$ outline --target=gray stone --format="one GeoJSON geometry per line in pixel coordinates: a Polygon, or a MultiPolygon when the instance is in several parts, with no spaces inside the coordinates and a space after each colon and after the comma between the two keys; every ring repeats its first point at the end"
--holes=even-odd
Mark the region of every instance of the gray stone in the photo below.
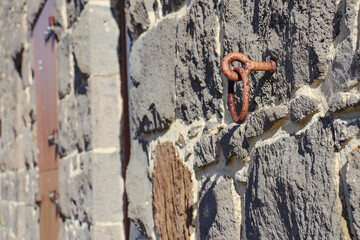
{"type": "Polygon", "coordinates": [[[27,16],[26,14],[28,24],[31,26],[34,26],[39,15],[40,11],[44,5],[46,1],[47,0],[26,0],[27,10],[27,16]]]}
{"type": "Polygon", "coordinates": [[[62,99],[63,97],[71,92],[73,86],[74,76],[74,71],[73,60],[72,49],[71,36],[72,35],[68,34],[58,42],[57,55],[57,62],[59,71],[58,72],[58,84],[59,98],[62,99]]]}
{"type": "MultiPolygon", "coordinates": [[[[91,148],[107,148],[112,147],[117,149],[120,145],[120,118],[122,113],[122,109],[120,91],[120,79],[117,77],[90,77],[88,81],[89,83],[89,91],[88,96],[89,96],[92,115],[91,116],[91,128],[87,129],[91,132],[90,138],[91,142],[91,148]]],[[[84,111],[87,109],[85,104],[83,105],[84,111]]]]}
{"type": "Polygon", "coordinates": [[[206,135],[201,137],[200,141],[195,145],[194,152],[195,163],[198,168],[201,168],[213,163],[215,163],[219,161],[218,154],[218,147],[217,149],[218,141],[218,136],[216,135],[212,135],[206,136],[206,135]]]}
{"type": "Polygon", "coordinates": [[[126,190],[129,204],[128,207],[128,216],[136,225],[139,231],[144,235],[150,237],[154,232],[154,224],[152,206],[152,187],[148,170],[148,159],[147,155],[146,144],[136,141],[132,141],[131,146],[132,146],[131,151],[130,160],[127,168],[126,175],[126,190]]]}
{"type": "Polygon", "coordinates": [[[66,0],[66,5],[67,21],[70,28],[77,19],[79,17],[85,6],[89,0],[69,0],[67,2],[66,0]]]}
{"type": "Polygon", "coordinates": [[[270,77],[269,73],[254,72],[250,78],[251,86],[251,95],[257,97],[250,103],[250,110],[255,109],[258,105],[262,106],[273,103],[280,99],[290,98],[293,90],[302,85],[313,83],[317,80],[324,79],[328,70],[330,49],[333,41],[333,23],[337,7],[336,3],[332,1],[322,2],[313,0],[307,3],[294,1],[286,2],[279,0],[270,2],[258,1],[252,1],[224,0],[221,19],[223,46],[223,54],[239,51],[247,55],[253,61],[267,61],[273,58],[276,62],[277,67],[274,81],[269,81],[270,77]]]}
{"type": "MultiPolygon", "coordinates": [[[[120,152],[113,150],[114,151],[100,152],[91,152],[92,172],[92,211],[92,215],[94,223],[106,223],[111,222],[115,224],[123,222],[124,218],[124,198],[125,190],[124,181],[122,175],[122,170],[120,152]]],[[[118,238],[122,239],[121,234],[118,238]]]]}
{"type": "Polygon", "coordinates": [[[120,73],[118,53],[119,35],[119,28],[109,7],[88,3],[81,14],[81,17],[72,30],[72,39],[75,59],[80,71],[84,74],[101,76],[108,75],[119,75],[120,73]]]}
{"type": "Polygon", "coordinates": [[[357,135],[360,131],[360,118],[357,118],[353,119],[338,119],[334,120],[333,124],[334,130],[334,136],[335,144],[338,148],[339,147],[345,142],[357,135]]]}
{"type": "Polygon", "coordinates": [[[236,172],[235,177],[236,181],[240,183],[246,184],[248,180],[248,172],[249,164],[245,164],[240,170],[236,172]]]}
{"type": "Polygon", "coordinates": [[[339,44],[337,52],[333,61],[331,69],[327,80],[332,83],[332,87],[333,91],[337,91],[347,89],[358,82],[358,76],[355,75],[356,55],[355,49],[353,49],[354,42],[350,36],[348,38],[339,44]]]}
{"type": "Polygon", "coordinates": [[[62,215],[67,218],[71,218],[74,216],[77,221],[84,222],[92,222],[92,203],[93,195],[92,162],[88,152],[84,154],[78,155],[61,159],[59,167],[59,185],[58,189],[59,195],[59,208],[62,215]]]}
{"type": "Polygon", "coordinates": [[[127,28],[130,37],[133,42],[144,32],[149,28],[150,22],[148,13],[153,12],[158,18],[158,5],[157,1],[153,0],[127,0],[126,3],[126,12],[125,10],[127,24],[127,28]]]}
{"type": "Polygon", "coordinates": [[[93,227],[92,230],[91,239],[111,240],[116,239],[125,239],[125,235],[124,228],[121,221],[121,223],[113,224],[112,225],[106,224],[100,224],[98,225],[96,224],[91,227],[93,227]]]}
{"type": "MultiPolygon", "coordinates": [[[[217,30],[220,27],[218,22],[221,5],[218,1],[209,1],[197,0],[191,2],[185,15],[178,19],[177,32],[176,36],[177,40],[176,45],[176,67],[175,71],[176,81],[176,102],[179,118],[189,122],[203,118],[207,120],[215,115],[218,119],[223,116],[223,85],[220,74],[220,64],[221,56],[219,56],[220,52],[219,38],[217,30]]],[[[167,61],[174,61],[171,58],[167,61]]]]}
{"type": "Polygon", "coordinates": [[[174,11],[180,10],[178,9],[187,1],[183,0],[162,0],[160,1],[161,3],[163,15],[164,16],[174,11]]]}
{"type": "Polygon", "coordinates": [[[306,117],[318,111],[318,106],[320,103],[320,101],[312,97],[305,95],[301,95],[289,102],[290,108],[290,117],[291,121],[295,122],[299,122],[303,120],[306,117]]]}
{"type": "Polygon", "coordinates": [[[245,158],[248,154],[248,150],[247,150],[249,146],[248,140],[245,138],[244,133],[242,133],[240,129],[240,125],[236,124],[232,124],[224,128],[221,133],[219,137],[222,150],[222,151],[227,162],[228,163],[231,158],[231,157],[235,156],[240,159],[241,159],[245,158]]]}
{"type": "Polygon", "coordinates": [[[206,179],[201,188],[199,194],[199,223],[200,239],[240,239],[240,225],[241,221],[240,204],[240,198],[235,189],[233,181],[230,177],[220,177],[214,181],[206,179]]]}
{"type": "Polygon", "coordinates": [[[347,193],[346,198],[346,204],[348,216],[348,223],[350,226],[350,230],[354,238],[355,239],[360,237],[360,185],[359,181],[360,177],[360,152],[358,147],[358,149],[350,153],[348,157],[348,161],[346,175],[346,188],[347,186],[346,193],[347,193]]]}
{"type": "Polygon", "coordinates": [[[82,123],[79,116],[78,109],[78,105],[76,97],[73,95],[69,95],[60,101],[59,106],[59,123],[58,140],[59,152],[61,157],[65,156],[71,153],[76,150],[81,151],[85,150],[85,142],[83,138],[82,123]]]}
{"type": "Polygon", "coordinates": [[[130,95],[132,111],[133,129],[136,136],[154,131],[161,130],[169,126],[174,119],[175,115],[175,75],[174,71],[175,65],[175,32],[176,30],[175,19],[171,18],[166,18],[159,23],[156,28],[153,28],[146,32],[143,37],[134,42],[130,56],[130,73],[132,81],[132,85],[130,89],[130,95]]]}
{"type": "Polygon", "coordinates": [[[329,106],[329,110],[332,112],[340,112],[348,109],[349,108],[354,108],[360,106],[360,94],[356,92],[348,93],[350,92],[338,92],[331,97],[329,106]]]}
{"type": "Polygon", "coordinates": [[[284,118],[287,117],[288,113],[288,108],[284,106],[275,106],[277,107],[266,108],[262,108],[252,113],[248,118],[246,123],[245,134],[246,137],[249,138],[261,135],[262,134],[269,130],[273,127],[275,123],[284,118]]]}
{"type": "Polygon", "coordinates": [[[321,119],[311,125],[309,129],[296,136],[284,136],[254,148],[250,155],[252,164],[249,174],[249,178],[245,195],[245,231],[248,239],[339,239],[341,232],[341,213],[337,204],[337,189],[333,161],[334,153],[330,119],[321,119]]]}
{"type": "Polygon", "coordinates": [[[62,221],[61,224],[60,228],[59,239],[67,240],[78,239],[91,239],[91,233],[90,229],[91,225],[89,223],[85,222],[80,222],[76,220],[69,219],[65,219],[65,221],[62,221]]]}
{"type": "Polygon", "coordinates": [[[201,130],[201,126],[194,126],[190,128],[188,132],[188,136],[191,138],[193,138],[197,136],[201,130]]]}

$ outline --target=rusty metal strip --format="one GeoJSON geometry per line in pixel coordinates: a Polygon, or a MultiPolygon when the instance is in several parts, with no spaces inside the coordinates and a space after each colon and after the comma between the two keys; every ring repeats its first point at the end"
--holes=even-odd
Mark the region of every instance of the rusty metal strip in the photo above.
{"type": "Polygon", "coordinates": [[[40,205],[40,240],[54,239],[58,239],[58,235],[60,226],[60,220],[57,208],[57,197],[59,155],[57,150],[56,139],[56,135],[58,127],[58,100],[56,51],[57,43],[56,36],[51,31],[54,25],[54,0],[47,0],[40,14],[33,31],[34,55],[34,69],[36,96],[36,106],[37,116],[36,120],[37,128],[37,143],[39,150],[38,160],[39,174],[39,191],[35,197],[35,201],[40,205]]]}

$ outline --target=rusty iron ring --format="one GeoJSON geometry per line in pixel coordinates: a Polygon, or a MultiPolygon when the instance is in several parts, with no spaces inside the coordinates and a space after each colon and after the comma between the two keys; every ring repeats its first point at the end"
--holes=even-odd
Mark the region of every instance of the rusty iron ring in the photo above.
{"type": "Polygon", "coordinates": [[[229,80],[228,89],[228,100],[229,108],[233,121],[238,124],[242,123],[245,119],[248,111],[249,106],[250,90],[249,82],[248,78],[248,74],[247,74],[245,69],[241,67],[238,67],[234,68],[235,73],[241,77],[243,81],[243,89],[244,87],[243,96],[242,107],[240,116],[237,115],[237,113],[235,103],[234,88],[235,82],[229,80]]]}
{"type": "Polygon", "coordinates": [[[238,81],[240,80],[237,73],[231,69],[230,64],[234,61],[238,61],[245,65],[244,69],[247,73],[247,75],[249,75],[251,71],[270,71],[270,73],[274,73],[276,69],[276,65],[275,61],[271,60],[270,62],[256,62],[252,61],[245,55],[239,52],[234,52],[227,54],[223,59],[221,65],[222,69],[224,73],[230,80],[234,81],[238,81]]]}
{"type": "Polygon", "coordinates": [[[245,55],[241,53],[237,52],[232,52],[225,56],[222,61],[221,66],[224,73],[229,79],[228,90],[228,100],[229,108],[233,121],[238,124],[242,123],[245,119],[248,112],[249,104],[250,93],[250,89],[248,77],[251,71],[270,71],[270,73],[274,73],[276,69],[275,61],[271,60],[270,62],[256,62],[252,61],[245,55]],[[239,81],[241,77],[244,87],[242,108],[240,116],[237,115],[235,103],[234,88],[235,81],[239,81]],[[245,65],[244,68],[240,67],[236,67],[233,71],[230,67],[231,62],[238,61],[245,65]]]}

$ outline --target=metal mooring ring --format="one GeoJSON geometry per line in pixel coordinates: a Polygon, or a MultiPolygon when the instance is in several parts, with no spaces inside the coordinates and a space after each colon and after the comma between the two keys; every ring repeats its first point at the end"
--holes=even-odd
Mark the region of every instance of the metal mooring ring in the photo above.
{"type": "Polygon", "coordinates": [[[229,109],[233,120],[238,124],[242,123],[245,119],[248,111],[249,105],[249,100],[250,90],[248,76],[251,71],[270,71],[270,73],[274,73],[276,69],[275,61],[271,60],[270,62],[256,62],[252,61],[245,55],[239,52],[232,52],[225,56],[222,61],[221,66],[224,73],[231,81],[229,81],[228,98],[229,109]],[[244,86],[243,101],[241,113],[239,118],[236,111],[235,103],[234,90],[234,81],[239,81],[239,75],[243,82],[244,86]],[[233,71],[229,65],[234,61],[238,61],[244,64],[244,68],[240,67],[236,67],[233,71]]]}
{"type": "Polygon", "coordinates": [[[249,105],[250,89],[248,77],[248,75],[245,70],[241,67],[235,67],[234,70],[238,76],[238,73],[241,77],[243,81],[243,89],[244,87],[243,96],[242,107],[240,116],[237,115],[237,113],[235,103],[234,88],[235,82],[233,81],[229,81],[228,88],[228,100],[229,108],[232,118],[234,122],[239,124],[243,122],[245,119],[248,112],[249,105]]]}

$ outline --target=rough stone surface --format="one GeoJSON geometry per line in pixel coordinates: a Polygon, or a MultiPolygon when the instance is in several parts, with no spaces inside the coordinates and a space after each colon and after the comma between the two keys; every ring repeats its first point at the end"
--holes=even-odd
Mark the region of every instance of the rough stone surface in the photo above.
{"type": "Polygon", "coordinates": [[[340,112],[348,109],[349,108],[354,108],[360,106],[360,94],[356,92],[348,93],[350,92],[339,92],[332,96],[332,97],[329,104],[329,110],[332,112],[340,112]]]}
{"type": "Polygon", "coordinates": [[[64,156],[71,153],[76,150],[80,152],[84,151],[89,149],[91,143],[90,138],[90,133],[91,125],[90,118],[89,101],[86,95],[81,95],[77,97],[73,95],[69,95],[60,102],[59,107],[59,141],[59,152],[61,156],[64,156]]]}
{"type": "Polygon", "coordinates": [[[66,6],[67,20],[69,27],[75,22],[80,15],[86,4],[89,0],[67,0],[66,2],[66,6]]]}
{"type": "Polygon", "coordinates": [[[181,5],[185,3],[185,0],[160,0],[161,5],[162,7],[162,11],[164,16],[174,11],[177,11],[181,6],[181,5]]]}
{"type": "Polygon", "coordinates": [[[179,118],[191,122],[199,119],[203,117],[207,119],[214,115],[221,118],[222,114],[223,103],[222,94],[223,89],[220,74],[220,53],[216,50],[221,47],[218,44],[219,38],[218,33],[220,4],[218,1],[192,1],[187,11],[187,14],[178,20],[176,39],[176,67],[175,71],[176,81],[176,104],[179,114],[179,118]]]}
{"type": "Polygon", "coordinates": [[[318,106],[320,103],[320,101],[312,97],[305,95],[301,95],[289,102],[290,108],[290,117],[291,121],[295,122],[299,122],[309,115],[317,111],[318,110],[318,106]]]}
{"type": "Polygon", "coordinates": [[[267,108],[263,108],[258,110],[254,112],[249,116],[248,115],[248,119],[246,123],[245,136],[248,138],[258,136],[264,133],[273,127],[275,123],[284,118],[288,115],[288,108],[284,106],[275,106],[277,107],[267,108]]]}
{"type": "Polygon", "coordinates": [[[360,130],[360,121],[359,117],[354,119],[338,119],[334,120],[333,124],[334,130],[334,135],[335,145],[338,147],[355,136],[359,134],[360,130]]]}
{"type": "Polygon", "coordinates": [[[322,119],[312,125],[309,129],[297,136],[284,136],[256,148],[252,151],[251,156],[252,165],[245,197],[245,208],[247,209],[245,218],[245,231],[248,239],[305,239],[309,237],[317,239],[339,239],[341,234],[340,221],[341,210],[337,204],[337,195],[333,163],[333,142],[329,119],[322,119]]]}
{"type": "Polygon", "coordinates": [[[149,28],[150,22],[149,15],[152,11],[155,15],[158,9],[158,5],[157,1],[153,0],[127,0],[126,3],[126,20],[128,23],[128,32],[130,37],[132,41],[134,41],[145,31],[149,28]]]}
{"type": "Polygon", "coordinates": [[[148,159],[146,153],[146,146],[143,146],[140,142],[136,141],[132,141],[131,157],[127,168],[126,175],[126,183],[127,195],[129,203],[128,208],[128,215],[130,219],[134,222],[142,234],[149,237],[153,235],[153,231],[154,225],[152,207],[152,187],[148,170],[148,159]]]}
{"type": "Polygon", "coordinates": [[[217,149],[218,141],[218,136],[216,135],[212,135],[208,136],[204,135],[196,145],[194,149],[195,159],[195,163],[197,167],[201,168],[206,166],[210,164],[218,162],[220,160],[217,158],[218,152],[218,147],[217,149]]]}
{"type": "Polygon", "coordinates": [[[243,133],[241,132],[240,125],[234,124],[230,125],[222,130],[220,137],[220,142],[222,150],[222,151],[227,162],[234,156],[239,157],[237,158],[242,159],[248,155],[248,151],[247,150],[249,146],[249,144],[243,133]]]}
{"type": "Polygon", "coordinates": [[[71,92],[73,86],[72,85],[74,70],[72,65],[73,61],[72,50],[71,40],[71,36],[72,35],[68,34],[59,42],[57,52],[58,65],[58,69],[61,69],[61,71],[58,71],[58,83],[59,95],[60,99],[71,92]]]}
{"type": "Polygon", "coordinates": [[[360,177],[360,152],[358,147],[357,149],[350,153],[348,159],[348,164],[346,174],[346,187],[347,185],[346,194],[347,192],[346,199],[346,203],[347,211],[349,218],[350,231],[355,239],[360,237],[360,195],[359,197],[360,189],[359,181],[360,177]]]}
{"type": "MultiPolygon", "coordinates": [[[[79,156],[78,155],[61,159],[59,169],[60,176],[59,177],[59,186],[58,188],[60,193],[59,198],[59,203],[60,213],[69,220],[75,215],[75,220],[85,224],[91,225],[92,221],[92,188],[93,190],[92,178],[91,159],[88,153],[86,153],[79,156]]],[[[69,223],[65,223],[63,227],[68,226],[70,229],[76,226],[69,226],[69,223]]],[[[66,234],[71,234],[71,230],[66,234]]]]}
{"type": "Polygon", "coordinates": [[[240,239],[240,225],[241,221],[240,214],[240,198],[235,190],[233,181],[231,178],[222,176],[215,180],[206,179],[199,192],[199,223],[200,239],[240,239]]]}
{"type": "Polygon", "coordinates": [[[136,135],[140,135],[144,133],[161,130],[169,126],[174,119],[175,115],[175,75],[174,71],[175,65],[175,36],[176,30],[175,19],[168,18],[161,21],[158,25],[156,29],[151,29],[133,44],[130,56],[130,72],[132,83],[130,90],[130,95],[132,111],[133,130],[136,135]]]}
{"type": "Polygon", "coordinates": [[[192,221],[192,208],[191,204],[192,186],[191,174],[182,161],[178,157],[174,145],[168,141],[164,143],[159,143],[156,147],[156,156],[154,170],[152,176],[153,207],[156,230],[161,239],[170,239],[174,238],[179,239],[190,239],[190,225],[192,221]]]}

